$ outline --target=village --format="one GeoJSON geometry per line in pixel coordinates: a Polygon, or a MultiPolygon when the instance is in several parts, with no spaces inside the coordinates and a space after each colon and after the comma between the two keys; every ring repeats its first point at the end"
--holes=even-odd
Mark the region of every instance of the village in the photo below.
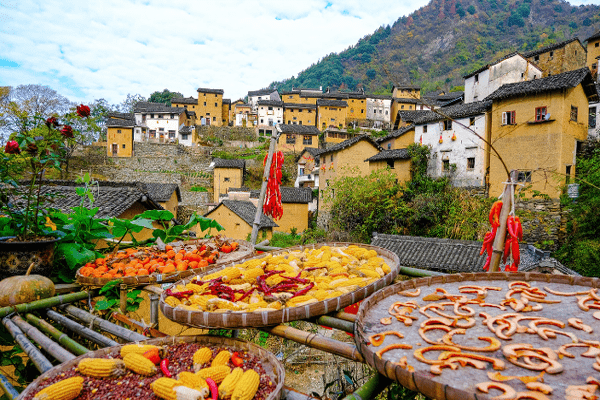
{"type": "MultiPolygon", "coordinates": [[[[552,253],[565,238],[568,212],[560,201],[579,199],[578,160],[586,141],[598,139],[600,31],[582,41],[577,37],[528,52],[511,52],[464,76],[464,90],[425,92],[409,82],[395,82],[389,95],[326,88],[261,89],[248,92],[246,99],[228,100],[222,88],[198,88],[195,96],[171,98],[170,104],[138,101],[130,113],[108,112],[103,135],[86,145],[72,142],[66,170],[53,153],[56,143],[74,138],[53,116],[40,123],[50,139],[16,133],[5,146],[5,164],[20,165],[8,157],[29,157],[32,181],[4,180],[1,188],[18,194],[1,215],[4,245],[14,246],[0,261],[11,276],[0,282],[0,313],[5,331],[0,387],[7,399],[148,399],[327,400],[334,387],[336,399],[359,400],[421,398],[450,399],[476,398],[523,399],[592,399],[600,388],[600,346],[594,333],[600,319],[599,279],[585,276],[559,262],[552,253]],[[353,244],[349,233],[332,228],[335,200],[342,196],[339,184],[343,179],[380,176],[382,181],[409,185],[419,171],[434,181],[442,177],[465,196],[490,200],[489,221],[480,222],[490,231],[468,240],[386,233],[378,224],[353,244]],[[14,206],[40,207],[42,196],[53,211],[35,211],[31,225],[56,238],[61,273],[39,269],[44,254],[27,259],[28,247],[8,235],[14,206]],[[277,193],[275,206],[264,207],[265,190],[277,193]],[[284,236],[300,243],[287,249],[274,244],[284,236]],[[418,164],[414,148],[427,149],[424,164],[418,164]]],[[[72,118],[88,119],[91,110],[81,103],[72,118]]]]}

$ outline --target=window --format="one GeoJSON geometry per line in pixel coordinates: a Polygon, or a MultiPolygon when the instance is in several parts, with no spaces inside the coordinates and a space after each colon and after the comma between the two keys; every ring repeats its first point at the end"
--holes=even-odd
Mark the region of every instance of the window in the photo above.
{"type": "Polygon", "coordinates": [[[264,135],[264,129],[259,129],[259,135],[264,135]]]}
{"type": "Polygon", "coordinates": [[[467,158],[467,170],[473,170],[475,166],[475,158],[473,157],[469,157],[471,158],[467,158]]]}
{"type": "Polygon", "coordinates": [[[535,121],[537,122],[545,120],[547,109],[546,107],[539,107],[535,109],[535,121]]]}
{"type": "Polygon", "coordinates": [[[331,122],[335,122],[335,118],[331,118],[331,122]]]}
{"type": "Polygon", "coordinates": [[[303,145],[312,145],[313,139],[314,138],[310,135],[305,135],[307,136],[303,136],[303,145]]]}
{"type": "Polygon", "coordinates": [[[578,112],[578,108],[574,106],[571,106],[570,118],[572,122],[573,121],[577,122],[578,112]]]}
{"type": "Polygon", "coordinates": [[[182,134],[181,137],[182,140],[187,141],[189,136],[188,134],[182,134]]]}
{"type": "Polygon", "coordinates": [[[120,129],[119,130],[118,128],[117,133],[122,133],[120,129]]]}
{"type": "Polygon", "coordinates": [[[173,119],[175,118],[173,113],[172,115],[171,113],[170,118],[173,119]]]}
{"type": "Polygon", "coordinates": [[[354,109],[352,107],[350,111],[352,113],[354,113],[354,109]]]}
{"type": "Polygon", "coordinates": [[[589,110],[589,128],[596,128],[596,107],[590,107],[589,110]]]}
{"type": "Polygon", "coordinates": [[[125,143],[124,145],[123,143],[122,148],[125,149],[126,147],[125,143]]]}
{"type": "Polygon", "coordinates": [[[472,126],[476,125],[475,124],[475,117],[470,117],[469,121],[469,125],[472,126]]]}
{"type": "Polygon", "coordinates": [[[597,64],[595,63],[592,64],[592,69],[596,69],[597,68],[597,64]]]}
{"type": "Polygon", "coordinates": [[[444,130],[451,130],[452,128],[452,120],[444,120],[443,122],[444,130]]]}
{"type": "Polygon", "coordinates": [[[600,42],[596,42],[595,45],[595,47],[599,47],[600,46],[600,42]]]}
{"type": "Polygon", "coordinates": [[[513,111],[502,112],[502,125],[515,125],[516,123],[516,113],[517,112],[513,111]]]}
{"type": "Polygon", "coordinates": [[[519,171],[518,174],[517,181],[520,182],[531,182],[531,171],[519,171]]]}
{"type": "Polygon", "coordinates": [[[401,109],[404,109],[404,105],[401,105],[401,109]]]}
{"type": "Polygon", "coordinates": [[[567,165],[566,168],[565,172],[566,178],[565,184],[570,184],[571,170],[572,165],[567,165]]]}
{"type": "Polygon", "coordinates": [[[160,132],[164,132],[164,128],[159,128],[158,131],[160,132]]]}
{"type": "MultiPolygon", "coordinates": [[[[364,109],[361,109],[361,114],[365,113],[364,112],[364,109]]],[[[387,110],[386,113],[387,115],[387,110]]]]}
{"type": "Polygon", "coordinates": [[[539,55],[535,55],[537,56],[534,56],[534,62],[539,62],[539,55]]]}
{"type": "Polygon", "coordinates": [[[224,182],[229,182],[230,181],[230,177],[225,177],[224,180],[224,182]]]}
{"type": "Polygon", "coordinates": [[[554,51],[550,51],[549,56],[551,60],[552,58],[554,53],[552,52],[554,51]]]}
{"type": "Polygon", "coordinates": [[[170,139],[174,139],[175,137],[175,130],[170,130],[168,131],[169,137],[170,139]]]}
{"type": "Polygon", "coordinates": [[[387,149],[390,150],[391,150],[391,143],[388,143],[387,145],[387,149]]]}
{"type": "Polygon", "coordinates": [[[216,117],[213,117],[213,121],[217,122],[216,121],[216,117]]]}
{"type": "Polygon", "coordinates": [[[333,162],[333,154],[331,154],[330,158],[330,162],[333,162]]]}
{"type": "Polygon", "coordinates": [[[295,136],[293,134],[291,135],[288,134],[286,137],[286,144],[295,144],[296,142],[295,136]]]}
{"type": "Polygon", "coordinates": [[[390,169],[394,169],[394,160],[387,160],[387,164],[390,169]]]}
{"type": "Polygon", "coordinates": [[[474,76],[474,80],[476,83],[480,81],[479,80],[478,74],[475,74],[474,76]]]}
{"type": "Polygon", "coordinates": [[[293,96],[291,95],[287,97],[289,98],[287,99],[293,99],[293,96]]]}
{"type": "Polygon", "coordinates": [[[203,102],[203,105],[206,106],[206,102],[203,102]]]}
{"type": "Polygon", "coordinates": [[[302,125],[302,121],[299,121],[298,124],[301,125],[302,125]]]}
{"type": "Polygon", "coordinates": [[[215,104],[214,102],[216,108],[218,105],[215,101],[215,104]]]}
{"type": "Polygon", "coordinates": [[[428,126],[426,125],[424,125],[423,128],[423,133],[427,133],[428,126]]]}
{"type": "Polygon", "coordinates": [[[449,160],[443,160],[442,163],[442,171],[445,172],[449,172],[450,170],[450,164],[449,160]]]}

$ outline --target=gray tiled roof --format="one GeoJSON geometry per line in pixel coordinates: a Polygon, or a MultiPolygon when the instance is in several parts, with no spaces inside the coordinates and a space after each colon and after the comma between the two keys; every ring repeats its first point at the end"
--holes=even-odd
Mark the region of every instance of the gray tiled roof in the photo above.
{"type": "MultiPolygon", "coordinates": [[[[256,207],[252,203],[248,201],[230,200],[222,200],[220,204],[212,210],[205,214],[204,215],[205,217],[210,215],[214,211],[222,205],[230,210],[241,218],[247,223],[251,226],[253,225],[256,212],[256,207]]],[[[278,227],[278,225],[269,217],[261,213],[261,218],[259,228],[274,227],[278,227]]]]}
{"type": "Polygon", "coordinates": [[[109,127],[120,127],[133,128],[135,125],[135,120],[129,119],[112,118],[108,118],[106,121],[106,126],[109,127]]]}
{"type": "Polygon", "coordinates": [[[578,41],[581,46],[583,47],[583,46],[579,40],[580,39],[576,37],[562,42],[549,45],[529,52],[523,53],[524,58],[530,58],[541,54],[547,52],[555,50],[566,46],[566,45],[572,43],[570,42],[578,41]]]}
{"type": "Polygon", "coordinates": [[[393,101],[397,103],[403,103],[412,104],[416,104],[420,102],[420,100],[419,99],[411,98],[393,98],[393,101]]]}
{"type": "Polygon", "coordinates": [[[554,75],[543,78],[516,83],[507,84],[503,85],[487,97],[486,100],[498,100],[518,96],[530,95],[571,88],[581,84],[586,94],[590,100],[597,100],[598,96],[594,82],[588,67],[583,68],[554,75]]]}
{"type": "MultiPolygon", "coordinates": [[[[119,216],[137,202],[141,203],[149,209],[164,209],[159,205],[154,193],[149,190],[146,184],[138,182],[106,182],[102,181],[92,188],[95,200],[93,206],[99,209],[95,217],[102,218],[110,218],[119,216]]],[[[42,192],[56,194],[51,207],[56,208],[64,212],[70,212],[72,207],[80,206],[81,198],[76,193],[76,188],[84,186],[71,181],[57,181],[46,181],[42,187],[42,192]]],[[[89,201],[86,197],[84,201],[84,206],[89,207],[89,201]]]]}
{"type": "Polygon", "coordinates": [[[585,41],[588,42],[591,40],[595,40],[600,38],[600,31],[597,32],[591,36],[586,39],[585,41]]]}
{"type": "Polygon", "coordinates": [[[188,134],[192,133],[193,128],[190,126],[184,126],[179,128],[179,134],[188,134]]]}
{"type": "MultiPolygon", "coordinates": [[[[281,199],[282,203],[310,203],[313,199],[313,193],[312,188],[281,187],[280,186],[281,194],[281,199]]],[[[250,190],[250,198],[254,198],[258,199],[260,194],[260,190],[250,190]]]]}
{"type": "Polygon", "coordinates": [[[222,98],[222,103],[225,104],[231,104],[231,99],[228,99],[224,98],[223,100],[222,98]]]}
{"type": "Polygon", "coordinates": [[[106,114],[108,118],[112,118],[128,120],[135,120],[135,117],[133,113],[126,113],[114,112],[110,112],[106,114]]]}
{"type": "Polygon", "coordinates": [[[379,138],[375,141],[379,144],[391,139],[400,137],[414,129],[414,124],[412,124],[404,127],[400,129],[392,131],[389,134],[382,138],[379,138]]]}
{"type": "Polygon", "coordinates": [[[146,112],[146,113],[150,112],[155,113],[173,113],[180,114],[185,111],[180,107],[172,107],[162,103],[144,102],[139,102],[134,105],[134,113],[142,113],[146,112]]]}
{"type": "Polygon", "coordinates": [[[176,193],[178,201],[181,201],[181,193],[178,185],[170,183],[143,183],[147,191],[152,197],[155,201],[164,202],[169,201],[174,191],[176,193]]]}
{"type": "Polygon", "coordinates": [[[316,109],[316,105],[315,104],[311,104],[291,103],[284,103],[284,108],[305,109],[316,109]]]}
{"type": "Polygon", "coordinates": [[[223,95],[225,90],[221,89],[202,88],[198,88],[197,91],[198,92],[204,93],[219,94],[223,95]]]}
{"type": "Polygon", "coordinates": [[[402,120],[403,121],[411,123],[415,121],[418,118],[425,113],[430,112],[426,110],[398,110],[398,115],[402,120]]]}
{"type": "Polygon", "coordinates": [[[388,95],[381,95],[371,94],[367,94],[366,97],[368,99],[373,99],[388,100],[392,100],[392,96],[388,95]]]}
{"type": "Polygon", "coordinates": [[[515,51],[516,52],[513,52],[509,53],[493,62],[485,65],[478,69],[462,77],[466,79],[477,74],[502,61],[510,58],[516,55],[518,55],[524,58],[520,53],[515,51]]]}
{"type": "Polygon", "coordinates": [[[196,105],[199,103],[198,102],[197,98],[191,97],[191,96],[187,98],[173,98],[171,101],[172,104],[192,104],[196,105]]]}
{"type": "Polygon", "coordinates": [[[317,135],[321,133],[318,128],[312,125],[304,125],[284,124],[280,124],[281,132],[284,133],[291,133],[317,135]]]}
{"type": "Polygon", "coordinates": [[[283,101],[269,100],[259,100],[257,104],[260,106],[261,105],[269,106],[282,107],[284,106],[284,102],[283,101]]]}
{"type": "MultiPolygon", "coordinates": [[[[347,99],[351,96],[349,95],[351,94],[342,92],[336,91],[332,91],[334,92],[327,92],[322,94],[322,98],[327,98],[332,99],[330,98],[337,99],[347,99]]],[[[361,94],[360,94],[361,96],[363,95],[361,94]]]]}
{"type": "Polygon", "coordinates": [[[398,85],[393,85],[392,90],[395,88],[400,89],[413,89],[420,90],[421,88],[420,86],[407,84],[402,84],[398,85]]]}
{"type": "Polygon", "coordinates": [[[321,106],[340,107],[347,107],[347,105],[348,105],[346,101],[338,100],[321,99],[317,100],[317,106],[321,106]]]}
{"type": "Polygon", "coordinates": [[[492,102],[487,100],[483,101],[461,104],[445,107],[435,111],[426,111],[418,115],[414,120],[414,124],[421,124],[431,122],[440,121],[449,118],[455,119],[468,117],[482,114],[491,109],[492,102]]]}
{"type": "Polygon", "coordinates": [[[278,90],[274,89],[271,89],[267,88],[268,89],[262,89],[254,91],[248,91],[248,97],[253,96],[257,96],[268,95],[278,90]]]}
{"type": "Polygon", "coordinates": [[[245,103],[236,103],[234,107],[236,108],[239,107],[244,107],[251,108],[252,106],[251,104],[245,103]]]}
{"type": "Polygon", "coordinates": [[[214,168],[232,168],[245,169],[245,160],[231,159],[224,159],[216,158],[212,160],[212,164],[214,164],[214,168]]]}
{"type": "Polygon", "coordinates": [[[462,102],[464,98],[464,94],[463,90],[458,92],[454,92],[441,95],[424,95],[421,100],[421,103],[432,106],[439,107],[444,107],[458,102],[462,102]]]}
{"type": "Polygon", "coordinates": [[[318,163],[319,157],[323,150],[322,149],[306,147],[301,151],[297,157],[296,157],[295,161],[297,164],[301,157],[304,152],[308,152],[309,154],[313,156],[313,157],[318,163]]]}
{"type": "Polygon", "coordinates": [[[365,160],[366,162],[375,161],[393,160],[406,159],[410,158],[407,148],[402,149],[384,150],[377,154],[365,160]]]}
{"type": "Polygon", "coordinates": [[[370,136],[364,135],[358,135],[354,137],[323,150],[320,154],[322,155],[342,150],[351,146],[361,141],[362,140],[366,140],[370,143],[380,151],[383,150],[370,136]]]}

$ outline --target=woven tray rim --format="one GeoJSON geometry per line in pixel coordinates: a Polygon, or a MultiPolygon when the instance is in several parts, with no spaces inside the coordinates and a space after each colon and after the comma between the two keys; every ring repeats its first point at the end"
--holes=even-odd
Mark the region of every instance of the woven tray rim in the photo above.
{"type": "MultiPolygon", "coordinates": [[[[216,313],[178,309],[172,307],[165,303],[166,293],[162,294],[160,298],[160,308],[163,314],[169,319],[180,324],[200,328],[224,328],[233,329],[255,327],[255,328],[275,325],[296,320],[307,319],[337,311],[366,298],[378,290],[392,283],[398,274],[400,268],[398,256],[389,250],[376,246],[358,243],[338,242],[329,242],[295,246],[274,251],[243,259],[233,263],[228,263],[210,271],[211,273],[221,269],[238,264],[247,260],[264,258],[269,254],[275,255],[289,251],[319,248],[323,246],[345,246],[354,245],[377,251],[378,255],[382,255],[391,261],[391,272],[373,283],[349,293],[333,298],[303,306],[290,308],[274,311],[250,312],[234,312],[216,313]]],[[[193,279],[193,277],[188,277],[174,284],[184,284],[193,279]]]]}
{"type": "MultiPolygon", "coordinates": [[[[244,340],[231,338],[220,336],[198,335],[191,335],[189,336],[171,336],[140,341],[141,344],[151,344],[158,345],[182,343],[199,343],[209,345],[227,346],[235,350],[242,350],[247,351],[254,355],[258,356],[263,364],[265,359],[272,368],[272,372],[275,374],[274,379],[277,383],[275,389],[265,400],[278,400],[282,398],[285,375],[285,369],[280,361],[276,358],[274,354],[263,348],[253,343],[244,340]]],[[[16,400],[20,400],[29,394],[35,392],[40,382],[44,380],[55,376],[65,370],[70,368],[75,365],[83,358],[102,356],[113,353],[118,354],[122,346],[133,343],[126,343],[121,345],[100,349],[81,355],[72,360],[67,361],[45,372],[28,385],[24,391],[18,396],[16,400]]]]}

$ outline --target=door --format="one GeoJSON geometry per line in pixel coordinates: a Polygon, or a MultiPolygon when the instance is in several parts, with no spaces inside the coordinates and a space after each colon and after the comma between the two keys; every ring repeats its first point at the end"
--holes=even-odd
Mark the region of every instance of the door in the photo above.
{"type": "Polygon", "coordinates": [[[118,144],[114,143],[112,145],[112,154],[113,156],[117,156],[118,150],[118,144]]]}

